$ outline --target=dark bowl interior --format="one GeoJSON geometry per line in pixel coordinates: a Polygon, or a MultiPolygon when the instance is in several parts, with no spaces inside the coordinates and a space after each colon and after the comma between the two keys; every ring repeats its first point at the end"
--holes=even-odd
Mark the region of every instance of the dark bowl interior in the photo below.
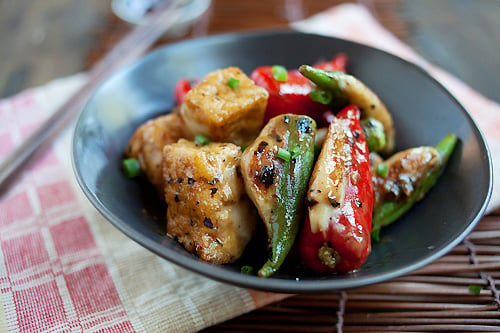
{"type": "Polygon", "coordinates": [[[75,129],[73,147],[73,164],[78,181],[89,200],[110,222],[132,239],[164,258],[183,267],[220,281],[255,289],[292,293],[331,291],[372,284],[402,275],[428,264],[453,248],[470,232],[483,213],[491,193],[492,177],[489,153],[482,135],[466,111],[443,87],[420,68],[383,51],[340,39],[288,31],[222,35],[186,41],[158,49],[114,75],[99,88],[84,108],[75,129]],[[120,166],[124,147],[136,128],[146,120],[168,111],[173,105],[172,93],[175,82],[182,77],[197,78],[214,69],[235,65],[249,74],[256,66],[279,64],[292,68],[330,58],[341,51],[349,57],[348,71],[362,80],[379,95],[393,115],[397,132],[397,148],[401,149],[422,145],[433,145],[450,132],[456,133],[461,140],[444,173],[428,196],[399,221],[383,231],[381,241],[375,244],[367,263],[357,272],[347,275],[318,276],[308,272],[299,263],[289,260],[280,272],[271,278],[265,279],[240,273],[240,266],[249,264],[257,267],[265,261],[265,251],[258,241],[250,244],[243,258],[234,264],[221,266],[207,263],[188,253],[175,241],[165,236],[165,205],[158,199],[150,186],[141,181],[127,179],[121,174],[120,166]]]}

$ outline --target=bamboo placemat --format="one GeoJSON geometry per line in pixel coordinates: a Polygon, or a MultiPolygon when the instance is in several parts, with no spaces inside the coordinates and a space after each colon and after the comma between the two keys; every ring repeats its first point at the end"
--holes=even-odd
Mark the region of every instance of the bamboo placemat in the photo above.
{"type": "Polygon", "coordinates": [[[500,211],[483,218],[469,236],[448,254],[431,264],[411,274],[384,283],[332,294],[310,295],[298,295],[249,313],[206,330],[207,332],[224,331],[309,332],[371,332],[388,331],[411,332],[445,331],[462,332],[500,332],[500,300],[498,286],[500,275],[500,211]]]}

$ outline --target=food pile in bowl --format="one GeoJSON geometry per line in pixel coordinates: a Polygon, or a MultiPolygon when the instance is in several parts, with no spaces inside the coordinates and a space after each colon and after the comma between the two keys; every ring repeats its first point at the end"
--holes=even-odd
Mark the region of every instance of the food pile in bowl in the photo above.
{"type": "MultiPolygon", "coordinates": [[[[181,79],[176,85],[175,98],[177,105],[172,112],[146,122],[136,130],[125,149],[124,172],[129,177],[142,176],[150,182],[167,204],[167,234],[177,240],[188,251],[206,261],[218,264],[232,263],[240,258],[262,222],[269,250],[262,267],[256,267],[256,275],[263,277],[273,276],[289,255],[297,256],[310,270],[319,274],[347,274],[358,270],[369,257],[372,242],[378,241],[381,229],[400,218],[433,187],[451,155],[458,140],[454,134],[449,134],[434,146],[422,146],[395,152],[395,130],[391,114],[376,94],[360,80],[346,72],[347,57],[340,53],[331,60],[290,70],[278,65],[258,67],[248,76],[238,67],[229,67],[212,71],[202,78],[181,79]]],[[[244,266],[246,274],[254,268],[244,266]]]]}

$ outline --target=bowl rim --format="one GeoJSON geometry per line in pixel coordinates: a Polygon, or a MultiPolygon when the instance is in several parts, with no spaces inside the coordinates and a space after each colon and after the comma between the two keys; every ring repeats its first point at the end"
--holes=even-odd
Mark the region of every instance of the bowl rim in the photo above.
{"type": "Polygon", "coordinates": [[[470,114],[458,100],[438,81],[423,68],[414,63],[381,49],[341,38],[287,29],[261,30],[246,32],[235,32],[211,35],[177,42],[155,49],[136,61],[122,68],[105,80],[100,87],[111,80],[117,75],[147,62],[158,54],[169,48],[174,48],[195,43],[206,42],[218,44],[231,42],[235,39],[247,38],[252,39],[266,37],[279,38],[285,36],[310,36],[342,41],[380,52],[420,72],[435,84],[457,107],[465,116],[469,122],[484,156],[488,171],[488,188],[483,198],[482,204],[466,226],[456,237],[424,258],[385,273],[352,279],[300,279],[262,278],[252,275],[220,269],[218,265],[196,260],[187,260],[155,242],[144,234],[133,228],[119,218],[101,202],[85,182],[79,168],[80,160],[77,154],[77,133],[89,110],[88,106],[92,102],[100,88],[96,89],[85,105],[77,120],[73,133],[71,148],[71,156],[72,166],[77,182],[87,198],[97,211],[101,213],[105,219],[132,240],[154,253],[174,264],[206,277],[222,282],[241,287],[258,290],[285,293],[302,293],[334,292],[373,284],[392,279],[414,271],[427,265],[444,255],[461,242],[472,230],[483,216],[492,194],[493,186],[493,174],[491,154],[483,134],[470,114]]]}

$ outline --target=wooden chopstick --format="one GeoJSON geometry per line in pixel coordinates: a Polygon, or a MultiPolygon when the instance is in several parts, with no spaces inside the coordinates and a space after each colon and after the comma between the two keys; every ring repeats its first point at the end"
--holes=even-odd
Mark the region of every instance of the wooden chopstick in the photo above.
{"type": "Polygon", "coordinates": [[[157,40],[169,29],[174,25],[184,10],[182,6],[187,2],[183,0],[164,1],[155,11],[148,16],[144,23],[137,26],[119,42],[90,70],[87,82],[46,120],[32,135],[11,153],[7,157],[0,165],[0,191],[4,190],[6,186],[23,167],[30,158],[43,144],[51,139],[72,119],[77,115],[92,92],[109,76],[118,69],[138,58],[157,40]]]}

